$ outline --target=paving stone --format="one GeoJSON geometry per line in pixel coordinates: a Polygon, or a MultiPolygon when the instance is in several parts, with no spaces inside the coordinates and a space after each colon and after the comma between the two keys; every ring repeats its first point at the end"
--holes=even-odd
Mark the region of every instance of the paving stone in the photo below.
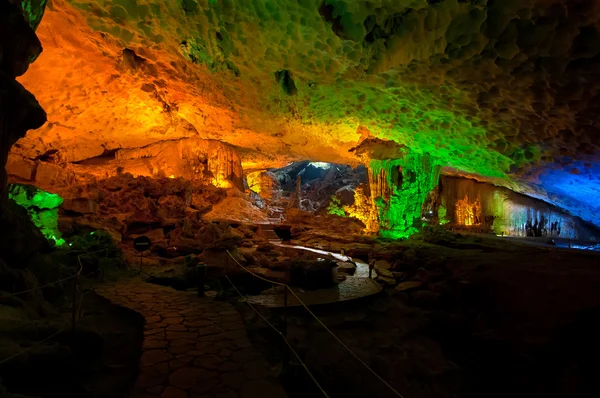
{"type": "Polygon", "coordinates": [[[191,390],[191,394],[193,398],[199,395],[208,393],[210,391],[218,385],[219,379],[215,377],[215,378],[204,380],[198,383],[197,384],[195,388],[191,390]]]}
{"type": "Polygon", "coordinates": [[[178,314],[176,314],[176,317],[168,317],[168,315],[163,315],[164,319],[163,318],[162,323],[169,325],[175,325],[180,324],[183,322],[183,318],[178,314]]]}
{"type": "Polygon", "coordinates": [[[267,380],[266,364],[258,352],[252,347],[239,314],[228,303],[216,302],[209,298],[199,298],[193,293],[178,292],[170,288],[147,284],[134,279],[100,287],[97,291],[112,302],[135,310],[145,317],[143,351],[140,361],[140,372],[130,398],[239,398],[238,390],[243,398],[283,398],[281,387],[267,380]]]}
{"type": "Polygon", "coordinates": [[[168,380],[171,385],[184,390],[189,390],[195,387],[202,374],[205,371],[202,369],[190,367],[182,367],[171,374],[168,380]]]}
{"type": "Polygon", "coordinates": [[[196,343],[195,340],[193,340],[185,338],[180,338],[182,339],[178,339],[170,341],[170,345],[173,346],[190,345],[194,345],[195,347],[196,343]]]}
{"type": "Polygon", "coordinates": [[[194,349],[194,345],[179,345],[181,346],[169,347],[168,350],[169,352],[174,355],[178,355],[184,353],[194,349]]]}
{"type": "Polygon", "coordinates": [[[213,325],[209,326],[202,327],[197,329],[198,333],[198,336],[202,336],[215,334],[223,332],[223,329],[213,325]]]}
{"type": "Polygon", "coordinates": [[[170,325],[165,329],[168,331],[188,331],[188,329],[185,325],[181,324],[177,324],[179,325],[170,325]]]}
{"type": "Polygon", "coordinates": [[[194,360],[194,359],[195,358],[186,356],[187,357],[173,359],[169,362],[169,366],[171,370],[172,371],[191,364],[194,360]]]}
{"type": "Polygon", "coordinates": [[[193,332],[172,331],[168,331],[167,330],[166,335],[167,340],[174,340],[182,338],[189,339],[195,339],[198,335],[197,333],[193,332]]]}
{"type": "Polygon", "coordinates": [[[222,357],[229,357],[232,353],[232,351],[228,349],[223,349],[219,352],[219,356],[222,357]]]}
{"type": "Polygon", "coordinates": [[[196,327],[198,328],[208,326],[212,326],[215,324],[211,321],[206,320],[200,319],[202,320],[190,321],[184,321],[184,325],[188,326],[189,327],[196,327]]]}
{"type": "Polygon", "coordinates": [[[211,335],[200,336],[197,341],[201,342],[205,342],[209,341],[213,342],[220,341],[227,339],[224,335],[223,333],[219,334],[215,334],[211,335]]]}
{"type": "Polygon", "coordinates": [[[165,386],[156,386],[158,387],[153,387],[146,390],[146,392],[150,393],[151,394],[160,396],[165,389],[165,386]]]}
{"type": "Polygon", "coordinates": [[[220,389],[213,390],[211,391],[211,395],[215,398],[238,398],[239,396],[234,390],[227,388],[218,388],[220,389]]]}
{"type": "Polygon", "coordinates": [[[160,349],[167,348],[167,341],[163,339],[145,339],[143,342],[143,348],[144,350],[153,349],[160,349]]]}
{"type": "Polygon", "coordinates": [[[247,334],[245,330],[235,330],[231,331],[227,331],[221,334],[226,338],[231,340],[235,340],[243,338],[247,336],[247,334]]]}
{"type": "Polygon", "coordinates": [[[163,385],[167,379],[167,375],[159,375],[151,374],[140,372],[136,381],[135,386],[135,390],[146,390],[149,388],[163,385]]]}
{"type": "Polygon", "coordinates": [[[223,361],[218,358],[219,357],[213,356],[204,356],[206,357],[202,357],[195,359],[194,364],[195,365],[193,366],[200,367],[211,370],[217,369],[223,361]]]}
{"type": "Polygon", "coordinates": [[[218,367],[218,371],[223,372],[230,372],[239,370],[243,367],[241,363],[233,362],[225,362],[218,367]]]}
{"type": "Polygon", "coordinates": [[[164,329],[160,328],[155,328],[148,330],[144,331],[144,335],[147,336],[153,335],[155,334],[164,332],[164,329]]]}
{"type": "Polygon", "coordinates": [[[149,351],[144,351],[141,357],[140,362],[141,366],[148,366],[156,364],[162,362],[167,361],[172,358],[172,355],[167,352],[163,350],[147,350],[149,351]]]}
{"type": "Polygon", "coordinates": [[[236,390],[240,389],[246,380],[246,375],[242,372],[232,372],[226,373],[221,374],[221,383],[225,386],[236,390]]]}
{"type": "Polygon", "coordinates": [[[163,375],[167,375],[169,372],[169,366],[167,362],[164,362],[150,366],[148,366],[140,367],[140,371],[147,374],[158,376],[163,375]]]}
{"type": "Polygon", "coordinates": [[[234,330],[238,330],[245,329],[245,328],[244,324],[240,321],[236,322],[233,322],[223,323],[221,326],[222,329],[226,331],[234,330]]]}
{"type": "Polygon", "coordinates": [[[161,398],[188,398],[188,393],[185,391],[171,386],[167,386],[165,390],[161,396],[161,398]]]}

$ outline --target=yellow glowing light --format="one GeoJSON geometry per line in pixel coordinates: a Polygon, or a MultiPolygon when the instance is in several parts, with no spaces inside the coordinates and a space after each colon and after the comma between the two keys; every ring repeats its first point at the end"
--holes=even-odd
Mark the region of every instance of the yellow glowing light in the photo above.
{"type": "Polygon", "coordinates": [[[169,177],[170,179],[174,179],[176,177],[174,175],[170,175],[169,177]]]}
{"type": "Polygon", "coordinates": [[[255,171],[257,172],[252,172],[247,174],[246,176],[249,189],[254,192],[260,195],[261,191],[260,176],[262,172],[263,171],[255,171]]]}
{"type": "Polygon", "coordinates": [[[468,196],[465,196],[465,198],[456,202],[456,216],[457,224],[466,226],[477,225],[481,223],[482,210],[480,200],[478,199],[471,203],[470,202],[468,196]]]}
{"type": "Polygon", "coordinates": [[[212,181],[213,185],[219,188],[231,188],[232,186],[231,182],[229,180],[217,178],[213,178],[212,181]]]}
{"type": "Polygon", "coordinates": [[[375,233],[379,230],[379,226],[377,214],[377,210],[373,205],[370,196],[366,193],[367,189],[365,185],[359,185],[354,192],[354,204],[351,206],[344,206],[344,210],[348,213],[349,217],[357,218],[365,224],[364,232],[371,233],[375,233]]]}

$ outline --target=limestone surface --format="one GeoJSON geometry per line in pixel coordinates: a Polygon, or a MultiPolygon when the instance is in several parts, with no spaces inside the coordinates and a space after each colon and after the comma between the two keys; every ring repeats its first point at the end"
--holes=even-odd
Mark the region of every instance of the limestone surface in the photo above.
{"type": "Polygon", "coordinates": [[[262,169],[301,159],[355,164],[360,161],[350,150],[367,137],[384,139],[438,159],[445,172],[476,177],[551,201],[599,225],[600,155],[597,114],[600,107],[598,71],[600,60],[600,2],[585,0],[437,0],[266,0],[244,1],[220,0],[52,0],[37,31],[45,51],[20,81],[34,93],[49,115],[49,124],[20,141],[15,151],[30,159],[58,149],[70,163],[102,155],[105,150],[134,149],[157,142],[194,136],[221,141],[241,147],[241,166],[262,169]]]}

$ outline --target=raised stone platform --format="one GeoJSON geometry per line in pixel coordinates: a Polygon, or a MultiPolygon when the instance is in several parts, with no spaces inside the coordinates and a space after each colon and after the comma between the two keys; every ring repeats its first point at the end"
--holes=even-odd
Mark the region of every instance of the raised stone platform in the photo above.
{"type": "Polygon", "coordinates": [[[283,398],[288,396],[280,385],[268,375],[266,362],[260,353],[251,344],[240,316],[230,304],[207,298],[200,298],[194,293],[178,291],[165,287],[149,284],[137,279],[98,286],[96,292],[114,303],[136,311],[145,317],[146,322],[144,334],[143,351],[140,361],[140,372],[130,398],[266,398],[283,398]]]}
{"type": "MultiPolygon", "coordinates": [[[[344,282],[330,288],[311,291],[302,291],[298,289],[293,290],[298,296],[307,306],[347,301],[369,296],[376,294],[381,292],[382,288],[375,280],[361,277],[348,277],[344,282]]],[[[273,308],[284,307],[283,287],[278,287],[260,295],[247,297],[247,301],[252,304],[273,308]]],[[[288,306],[294,307],[303,305],[291,294],[288,294],[288,306]]]]}

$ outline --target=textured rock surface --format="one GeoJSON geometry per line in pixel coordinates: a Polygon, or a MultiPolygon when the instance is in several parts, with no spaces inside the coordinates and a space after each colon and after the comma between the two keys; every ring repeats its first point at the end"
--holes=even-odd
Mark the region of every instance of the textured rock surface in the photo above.
{"type": "Polygon", "coordinates": [[[54,0],[37,32],[47,50],[22,80],[36,94],[50,115],[50,124],[24,139],[19,150],[43,154],[57,148],[69,162],[98,156],[107,149],[134,148],[169,139],[196,136],[220,140],[243,147],[242,164],[258,169],[300,159],[357,163],[357,159],[347,151],[368,136],[389,139],[439,159],[446,170],[471,175],[544,198],[598,224],[599,169],[597,72],[600,61],[599,2],[583,0],[412,1],[290,0],[241,2],[204,0],[114,1],[54,0]]]}
{"type": "Polygon", "coordinates": [[[29,219],[26,211],[7,199],[5,167],[11,147],[18,139],[24,136],[27,130],[40,127],[46,120],[46,114],[33,95],[23,88],[14,78],[26,72],[30,63],[36,59],[43,49],[33,29],[39,20],[27,12],[23,7],[43,13],[44,1],[29,1],[17,2],[0,0],[0,223],[1,227],[0,262],[2,270],[0,277],[8,280],[5,265],[16,268],[25,268],[26,260],[37,253],[49,249],[48,244],[42,235],[29,219]]]}

